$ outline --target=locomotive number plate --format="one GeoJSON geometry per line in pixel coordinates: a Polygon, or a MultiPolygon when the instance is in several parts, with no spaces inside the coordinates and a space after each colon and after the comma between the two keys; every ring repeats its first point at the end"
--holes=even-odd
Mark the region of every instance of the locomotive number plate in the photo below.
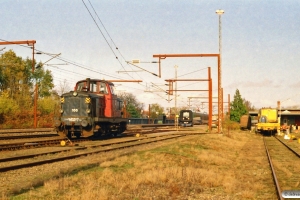
{"type": "Polygon", "coordinates": [[[78,118],[68,118],[68,121],[80,121],[80,119],[78,118]]]}

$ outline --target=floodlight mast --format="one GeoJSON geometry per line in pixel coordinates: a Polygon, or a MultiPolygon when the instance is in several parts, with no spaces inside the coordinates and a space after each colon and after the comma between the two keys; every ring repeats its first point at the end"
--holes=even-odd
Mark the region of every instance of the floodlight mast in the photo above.
{"type": "MultiPolygon", "coordinates": [[[[215,11],[217,12],[216,13],[219,17],[219,66],[218,71],[219,69],[218,84],[218,89],[220,88],[221,91],[220,91],[218,95],[219,99],[219,100],[217,101],[222,102],[223,100],[223,94],[222,79],[222,75],[221,71],[222,65],[222,56],[221,58],[222,52],[222,35],[221,16],[225,13],[224,10],[220,9],[219,9],[215,11]]],[[[219,127],[221,127],[221,133],[222,131],[222,121],[220,120],[223,120],[223,103],[221,105],[221,103],[217,106],[220,108],[218,109],[222,111],[222,113],[217,117],[219,117],[218,122],[219,127]]]]}

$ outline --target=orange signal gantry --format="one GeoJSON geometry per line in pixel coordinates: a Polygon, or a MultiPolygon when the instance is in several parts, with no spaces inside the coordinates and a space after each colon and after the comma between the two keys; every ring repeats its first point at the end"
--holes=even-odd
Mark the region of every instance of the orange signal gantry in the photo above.
{"type": "Polygon", "coordinates": [[[211,131],[212,125],[212,87],[211,70],[209,66],[208,69],[208,79],[168,79],[164,81],[170,82],[169,83],[169,90],[167,90],[169,95],[172,95],[174,91],[208,91],[209,97],[209,120],[208,124],[210,132],[211,131]],[[208,81],[208,90],[177,90],[177,88],[174,90],[173,87],[173,82],[177,82],[178,81],[208,81]]]}
{"type": "Polygon", "coordinates": [[[161,77],[161,59],[164,59],[168,57],[217,57],[218,63],[218,117],[220,120],[218,120],[218,133],[222,133],[219,131],[222,130],[222,121],[220,121],[223,119],[223,99],[221,83],[221,67],[220,62],[221,64],[220,55],[221,54],[157,54],[153,55],[154,58],[158,58],[159,60],[159,72],[158,77],[162,78],[161,77]]]}

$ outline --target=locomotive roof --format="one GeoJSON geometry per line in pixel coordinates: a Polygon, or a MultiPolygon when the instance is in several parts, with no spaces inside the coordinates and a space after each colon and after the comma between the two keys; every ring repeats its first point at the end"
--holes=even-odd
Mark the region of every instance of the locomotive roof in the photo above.
{"type": "MultiPolygon", "coordinates": [[[[105,79],[91,79],[88,81],[93,82],[102,82],[106,83],[110,85],[114,85],[112,82],[104,80],[105,79]]],[[[77,83],[75,84],[82,82],[87,82],[87,80],[85,79],[83,80],[77,81],[77,83]]]]}

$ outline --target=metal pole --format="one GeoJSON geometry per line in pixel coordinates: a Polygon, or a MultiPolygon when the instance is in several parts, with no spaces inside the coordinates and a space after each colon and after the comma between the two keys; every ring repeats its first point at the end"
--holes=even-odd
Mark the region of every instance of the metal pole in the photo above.
{"type": "MultiPolygon", "coordinates": [[[[175,83],[175,117],[177,114],[177,81],[175,83]]],[[[177,71],[178,66],[176,65],[174,66],[175,70],[175,80],[177,80],[177,71]]]]}
{"type": "Polygon", "coordinates": [[[230,120],[230,94],[228,94],[228,116],[230,120]]]}
{"type": "Polygon", "coordinates": [[[208,73],[209,85],[208,83],[209,91],[209,111],[208,109],[209,117],[209,121],[208,123],[209,129],[210,132],[212,128],[212,84],[211,73],[211,69],[212,68],[208,67],[208,73]]]}
{"type": "Polygon", "coordinates": [[[222,129],[222,124],[223,108],[222,103],[223,105],[223,98],[221,88],[222,88],[221,79],[222,81],[221,63],[221,15],[224,14],[224,10],[218,9],[220,10],[216,10],[216,14],[220,15],[219,16],[219,58],[218,75],[218,133],[221,133],[222,129]]]}
{"type": "Polygon", "coordinates": [[[148,113],[149,111],[148,116],[148,124],[150,124],[150,103],[148,109],[149,110],[148,113]]]}
{"type": "MultiPolygon", "coordinates": [[[[34,128],[38,127],[37,126],[37,106],[38,90],[37,92],[38,88],[37,83],[35,79],[34,97],[34,128]]],[[[32,54],[32,74],[34,75],[35,66],[34,57],[34,43],[31,44],[33,44],[32,49],[33,49],[32,54]]]]}

